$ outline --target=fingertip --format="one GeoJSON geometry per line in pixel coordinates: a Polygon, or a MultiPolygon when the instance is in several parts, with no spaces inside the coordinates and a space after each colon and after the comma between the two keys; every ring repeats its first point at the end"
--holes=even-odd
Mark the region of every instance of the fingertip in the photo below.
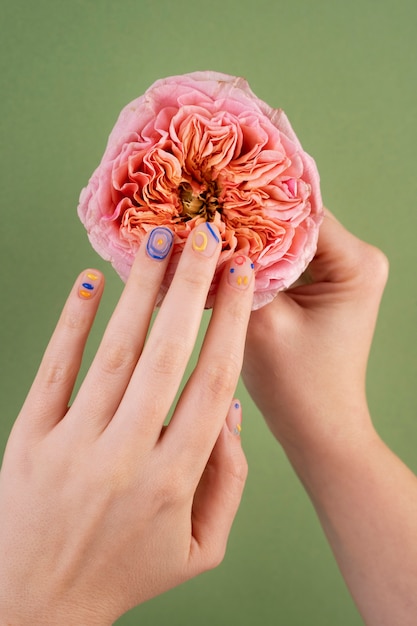
{"type": "Polygon", "coordinates": [[[235,254],[225,267],[224,274],[226,282],[233,290],[240,292],[245,291],[251,291],[253,287],[254,277],[254,264],[248,256],[241,254],[235,254]]]}
{"type": "Polygon", "coordinates": [[[92,300],[101,294],[104,287],[104,281],[105,283],[104,275],[99,270],[92,268],[88,268],[81,272],[76,281],[75,288],[77,295],[81,300],[86,301],[92,300]]]}
{"type": "Polygon", "coordinates": [[[160,262],[168,258],[171,254],[174,242],[174,234],[172,230],[166,226],[158,226],[149,231],[143,242],[146,254],[149,259],[160,262]]]}
{"type": "Polygon", "coordinates": [[[242,429],[242,409],[240,401],[236,397],[230,405],[228,413],[226,417],[226,424],[230,433],[236,438],[240,440],[241,433],[242,429]]]}
{"type": "Polygon", "coordinates": [[[218,228],[214,223],[208,222],[203,222],[194,228],[191,234],[191,248],[198,256],[202,255],[209,258],[219,254],[221,246],[221,236],[218,228]]]}

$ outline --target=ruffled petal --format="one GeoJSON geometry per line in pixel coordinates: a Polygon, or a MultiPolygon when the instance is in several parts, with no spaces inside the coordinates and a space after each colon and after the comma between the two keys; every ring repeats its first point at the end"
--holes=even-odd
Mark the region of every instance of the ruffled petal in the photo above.
{"type": "Polygon", "coordinates": [[[123,109],[111,133],[101,162],[80,194],[78,214],[86,228],[92,245],[103,258],[110,260],[122,279],[126,280],[138,248],[148,231],[158,225],[167,225],[175,232],[174,248],[158,300],[162,301],[172,279],[185,242],[195,226],[203,220],[213,221],[218,227],[222,238],[222,249],[207,301],[207,306],[212,306],[224,263],[237,252],[250,256],[255,266],[254,309],[265,305],[281,290],[294,283],[314,256],[323,212],[318,171],[314,160],[303,149],[285,113],[280,109],[274,109],[256,97],[244,79],[209,71],[170,77],[155,82],[146,92],[123,109]]]}

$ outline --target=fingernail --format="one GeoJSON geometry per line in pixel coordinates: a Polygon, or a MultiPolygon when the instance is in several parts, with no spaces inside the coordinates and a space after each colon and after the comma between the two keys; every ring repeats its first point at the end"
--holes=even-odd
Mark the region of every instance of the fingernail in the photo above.
{"type": "Polygon", "coordinates": [[[88,270],[81,278],[81,284],[79,285],[78,292],[79,297],[86,300],[92,299],[95,295],[98,287],[101,281],[101,276],[92,271],[88,270]]]}
{"type": "Polygon", "coordinates": [[[240,401],[234,398],[230,407],[226,420],[227,425],[231,433],[238,437],[240,436],[242,428],[241,426],[242,418],[242,411],[240,401]]]}
{"type": "Polygon", "coordinates": [[[220,235],[218,229],[213,223],[203,222],[194,228],[191,235],[192,239],[192,247],[194,251],[207,257],[212,257],[217,250],[220,239],[220,235]]]}
{"type": "Polygon", "coordinates": [[[165,259],[168,255],[171,249],[173,242],[173,234],[171,230],[165,227],[156,227],[151,232],[148,238],[146,246],[146,252],[151,259],[161,260],[165,259]]]}
{"type": "Polygon", "coordinates": [[[243,255],[239,255],[234,257],[229,267],[227,279],[229,284],[233,287],[242,290],[247,289],[251,282],[252,274],[253,276],[254,265],[250,259],[243,255]]]}

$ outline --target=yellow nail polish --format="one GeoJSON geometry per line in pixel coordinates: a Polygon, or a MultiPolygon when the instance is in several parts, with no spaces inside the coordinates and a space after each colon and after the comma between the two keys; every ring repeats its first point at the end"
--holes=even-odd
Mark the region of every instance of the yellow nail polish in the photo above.
{"type": "Polygon", "coordinates": [[[207,222],[203,222],[194,228],[191,235],[192,237],[192,247],[194,251],[207,257],[212,257],[218,247],[220,240],[219,232],[217,228],[214,224],[207,222]]]}
{"type": "Polygon", "coordinates": [[[230,285],[240,290],[244,290],[249,286],[254,269],[254,265],[249,258],[243,255],[237,255],[232,261],[228,271],[228,281],[230,285]]]}
{"type": "Polygon", "coordinates": [[[95,295],[101,279],[100,275],[96,274],[92,271],[88,271],[81,277],[81,283],[78,289],[78,295],[81,299],[88,300],[92,299],[95,295]]]}

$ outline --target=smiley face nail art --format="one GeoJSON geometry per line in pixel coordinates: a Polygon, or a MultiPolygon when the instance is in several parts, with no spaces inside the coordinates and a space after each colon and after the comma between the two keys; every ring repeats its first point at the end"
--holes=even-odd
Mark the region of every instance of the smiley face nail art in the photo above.
{"type": "Polygon", "coordinates": [[[233,259],[228,271],[228,281],[230,285],[240,290],[244,290],[249,286],[254,269],[254,265],[248,257],[242,255],[238,255],[233,259]]]}
{"type": "Polygon", "coordinates": [[[146,248],[147,253],[152,259],[159,260],[165,259],[168,255],[171,249],[173,242],[173,234],[171,230],[165,227],[155,227],[152,231],[147,241],[146,248]]]}
{"type": "Polygon", "coordinates": [[[220,239],[217,228],[212,223],[204,222],[195,227],[192,233],[192,247],[194,251],[207,257],[211,257],[217,249],[220,239]]]}
{"type": "Polygon", "coordinates": [[[78,293],[79,297],[85,300],[88,300],[93,298],[95,294],[101,278],[100,276],[92,271],[87,271],[82,278],[82,281],[78,289],[78,293]]]}

